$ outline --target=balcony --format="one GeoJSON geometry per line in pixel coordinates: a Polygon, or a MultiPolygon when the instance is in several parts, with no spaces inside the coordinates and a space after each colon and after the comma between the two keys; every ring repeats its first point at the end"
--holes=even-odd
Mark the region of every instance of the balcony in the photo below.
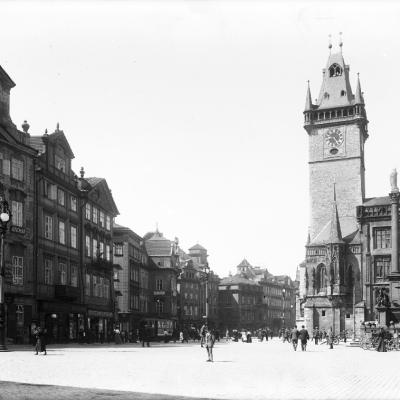
{"type": "Polygon", "coordinates": [[[57,298],[63,300],[76,300],[78,299],[80,295],[80,291],[78,287],[76,287],[65,285],[55,285],[55,298],[57,298]]]}

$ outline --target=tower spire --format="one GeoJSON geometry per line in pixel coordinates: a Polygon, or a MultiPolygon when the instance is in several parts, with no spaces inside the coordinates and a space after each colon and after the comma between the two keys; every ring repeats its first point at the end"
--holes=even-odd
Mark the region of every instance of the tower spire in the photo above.
{"type": "Polygon", "coordinates": [[[339,32],[339,45],[341,53],[342,53],[343,43],[342,36],[342,32],[339,32]]]}
{"type": "Polygon", "coordinates": [[[339,218],[337,207],[336,198],[336,183],[334,180],[333,187],[333,195],[332,212],[331,223],[330,238],[329,242],[332,243],[341,243],[343,242],[342,237],[339,218]]]}
{"type": "Polygon", "coordinates": [[[328,44],[329,52],[331,55],[332,43],[331,39],[332,35],[330,33],[328,36],[329,40],[328,38],[328,44]]]}
{"type": "Polygon", "coordinates": [[[364,101],[363,94],[361,90],[361,86],[359,77],[359,73],[357,73],[357,85],[355,95],[355,104],[360,104],[364,105],[365,104],[364,101]]]}
{"type": "Polygon", "coordinates": [[[310,88],[310,84],[308,79],[307,84],[307,90],[305,106],[305,111],[311,111],[313,107],[311,93],[310,88]]]}

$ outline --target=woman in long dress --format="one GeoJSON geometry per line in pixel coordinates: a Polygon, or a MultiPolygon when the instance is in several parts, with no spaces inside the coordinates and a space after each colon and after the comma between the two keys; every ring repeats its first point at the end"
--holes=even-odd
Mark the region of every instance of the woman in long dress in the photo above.
{"type": "Polygon", "coordinates": [[[378,336],[378,342],[377,349],[375,349],[379,352],[386,352],[386,345],[385,341],[386,333],[382,327],[381,326],[378,336]]]}

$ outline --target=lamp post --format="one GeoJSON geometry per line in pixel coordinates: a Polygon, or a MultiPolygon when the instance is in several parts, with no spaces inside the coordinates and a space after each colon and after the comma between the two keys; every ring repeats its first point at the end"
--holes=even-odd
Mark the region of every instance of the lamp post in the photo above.
{"type": "Polygon", "coordinates": [[[205,315],[205,323],[208,327],[209,309],[209,298],[208,293],[209,287],[208,289],[209,278],[210,268],[208,263],[206,263],[204,267],[205,276],[206,280],[205,281],[206,285],[205,286],[205,298],[206,302],[205,315]]]}
{"type": "Polygon", "coordinates": [[[286,290],[284,287],[282,290],[282,298],[283,302],[282,307],[282,328],[284,328],[285,322],[285,304],[286,294],[286,290]]]}
{"type": "Polygon", "coordinates": [[[1,252],[0,257],[0,351],[7,351],[6,342],[5,322],[6,318],[5,310],[4,293],[4,279],[5,275],[4,254],[4,239],[7,229],[7,227],[11,217],[11,213],[9,207],[8,202],[4,200],[0,200],[0,240],[1,238],[0,249],[1,252]]]}

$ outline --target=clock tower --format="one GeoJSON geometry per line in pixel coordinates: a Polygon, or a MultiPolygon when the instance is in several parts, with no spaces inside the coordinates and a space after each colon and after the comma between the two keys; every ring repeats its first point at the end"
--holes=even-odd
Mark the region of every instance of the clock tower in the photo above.
{"type": "Polygon", "coordinates": [[[361,240],[357,222],[357,206],[362,205],[365,197],[365,179],[364,144],[368,137],[367,126],[368,122],[365,110],[364,98],[358,77],[355,93],[352,91],[349,74],[350,68],[345,63],[342,53],[342,43],[340,43],[340,51],[329,55],[327,64],[323,71],[322,85],[318,98],[313,103],[309,85],[308,85],[304,115],[304,127],[308,135],[309,143],[309,180],[310,202],[310,223],[304,267],[304,288],[301,294],[300,307],[304,312],[302,317],[307,329],[311,330],[316,327],[328,330],[332,327],[335,334],[344,330],[354,331],[354,320],[362,318],[362,307],[354,313],[354,304],[359,304],[362,299],[361,283],[361,240]]]}
{"type": "Polygon", "coordinates": [[[330,220],[330,214],[332,199],[332,189],[334,182],[336,186],[336,200],[343,238],[357,231],[356,206],[362,204],[365,197],[365,180],[364,143],[368,137],[367,128],[367,120],[363,96],[358,77],[356,90],[353,95],[349,75],[350,67],[346,65],[341,51],[329,55],[327,64],[323,71],[323,79],[318,99],[313,104],[310,88],[308,84],[304,116],[304,127],[308,134],[309,140],[309,181],[311,214],[310,229],[310,236],[311,242],[318,236],[330,220]]]}

